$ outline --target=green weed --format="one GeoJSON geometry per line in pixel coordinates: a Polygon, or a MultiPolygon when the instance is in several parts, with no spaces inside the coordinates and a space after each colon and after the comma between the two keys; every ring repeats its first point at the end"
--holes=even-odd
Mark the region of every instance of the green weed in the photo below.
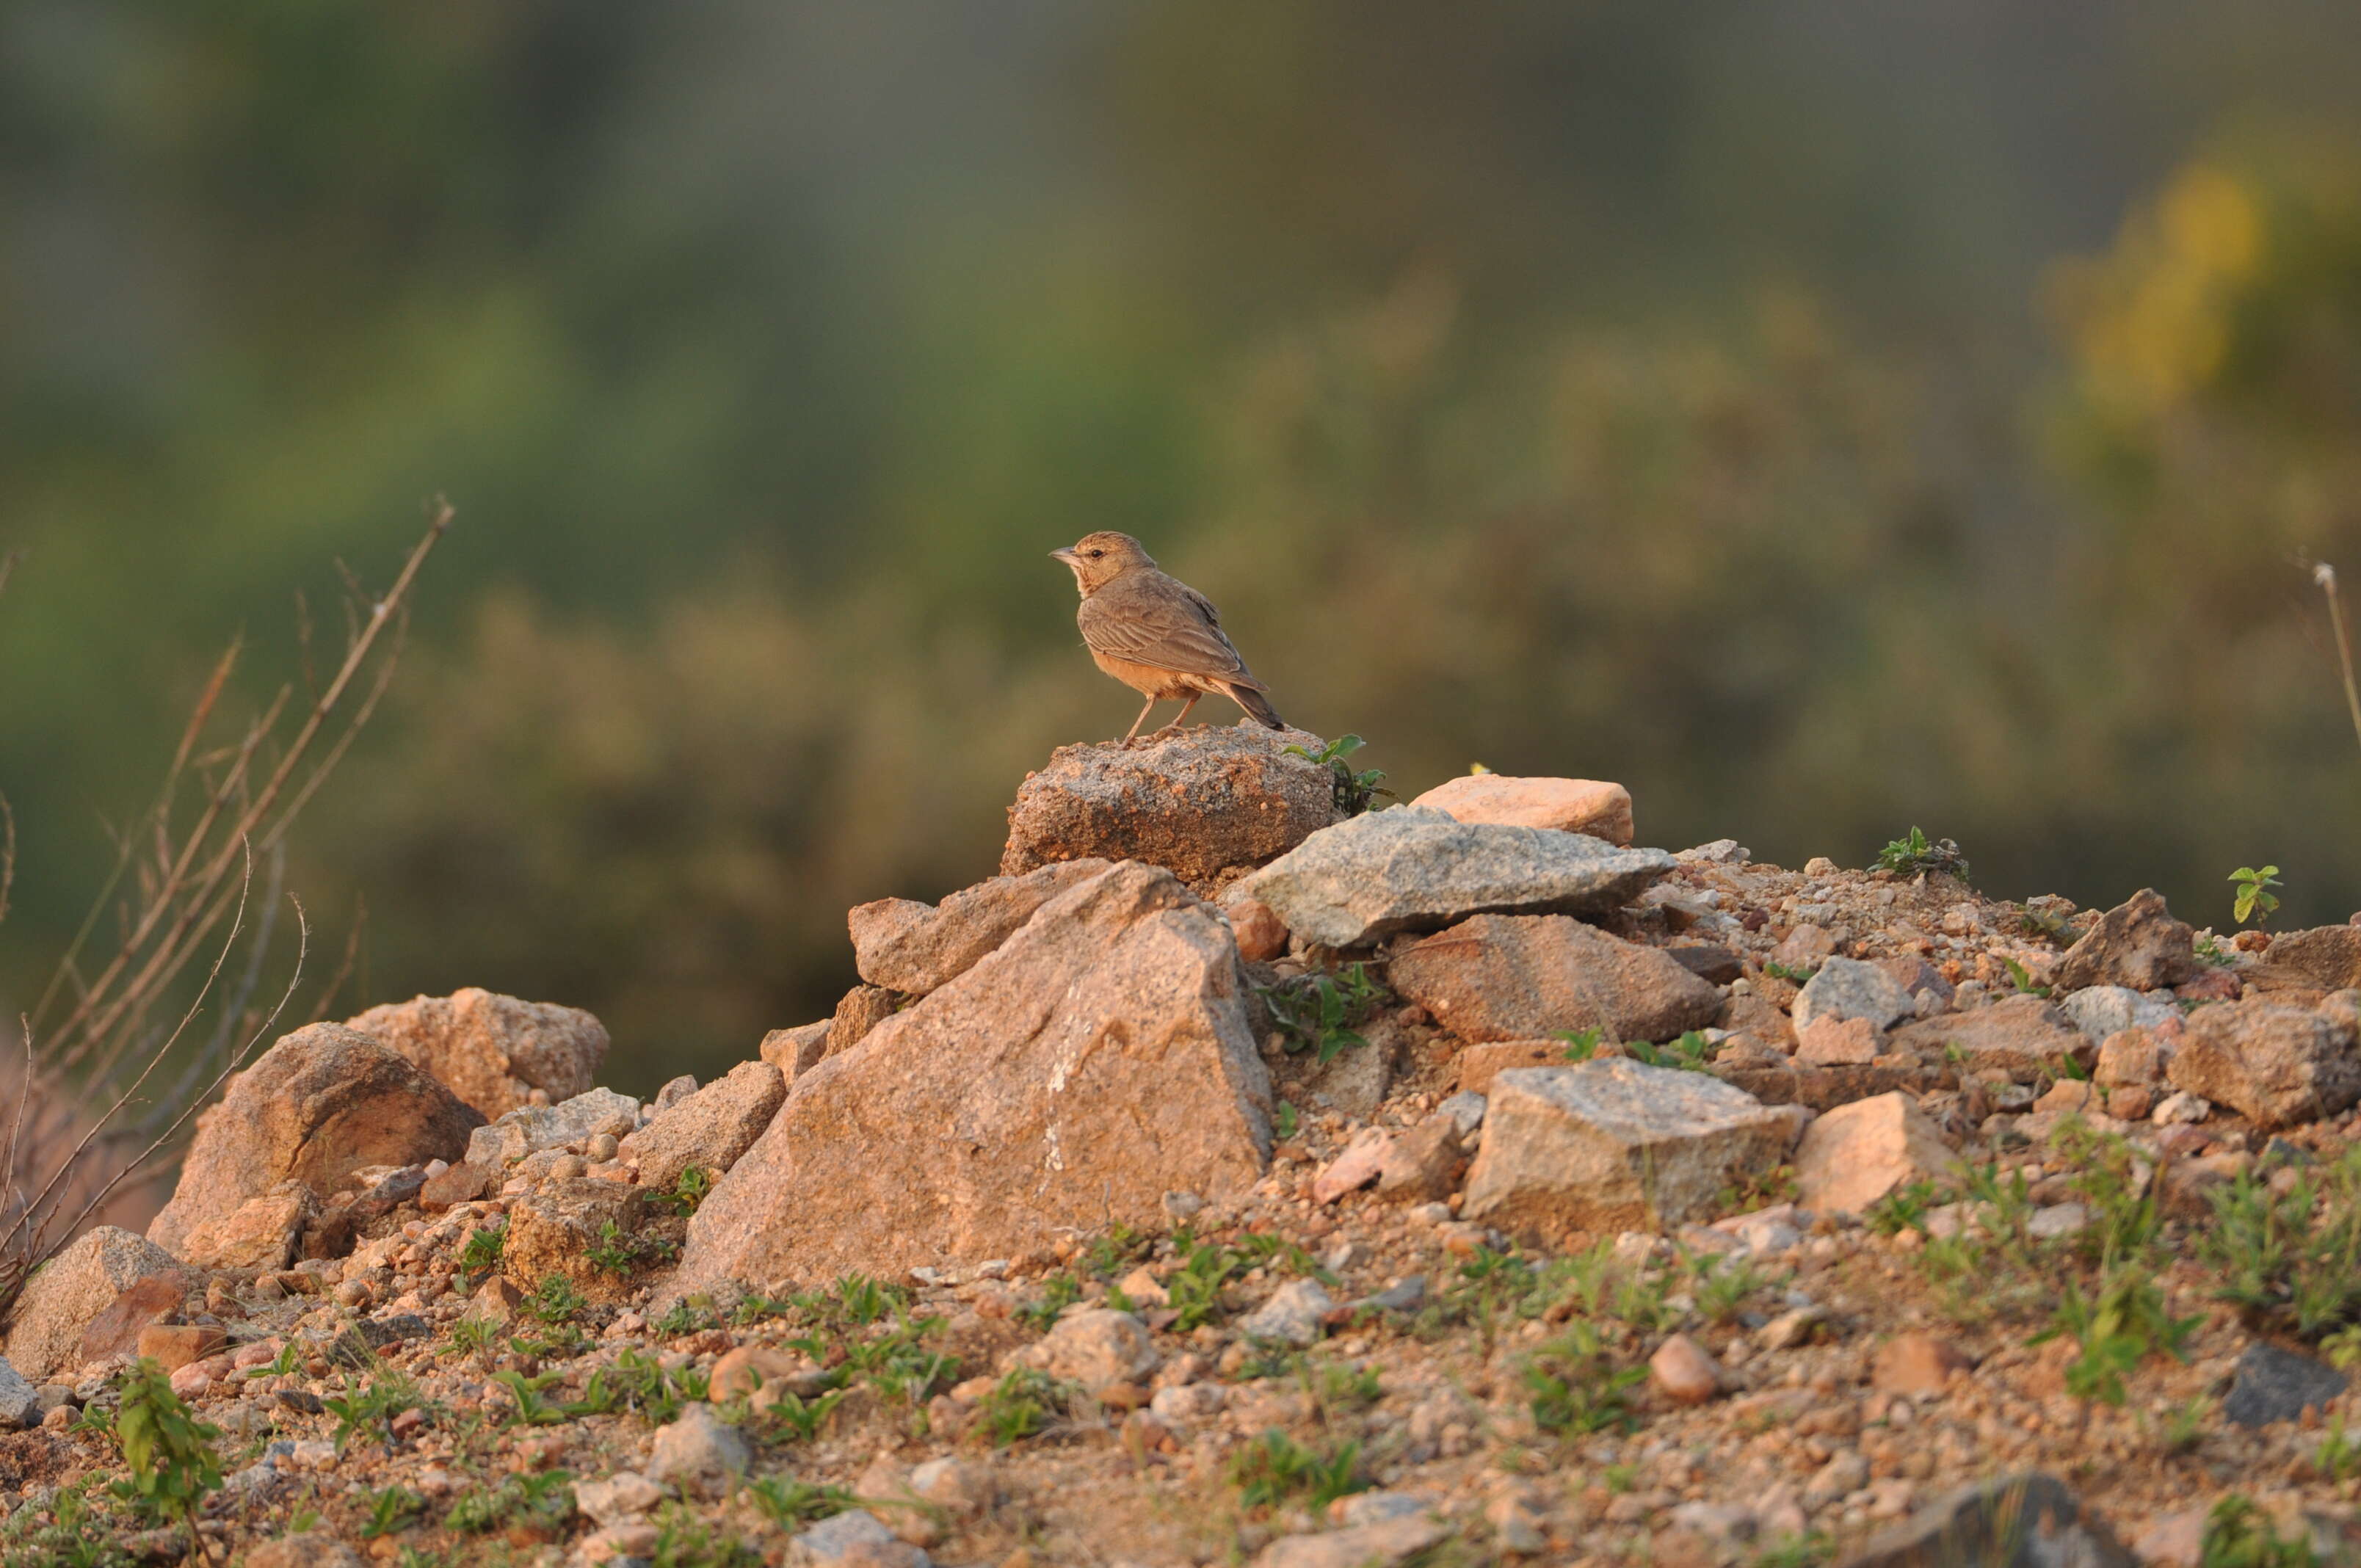
{"type": "Polygon", "coordinates": [[[2276,876],[2279,869],[2275,864],[2258,868],[2241,866],[2225,879],[2236,884],[2234,905],[2234,916],[2241,924],[2263,925],[2279,908],[2279,899],[2268,890],[2283,885],[2276,876]]]}
{"type": "Polygon", "coordinates": [[[1354,771],[1347,759],[1366,744],[1360,736],[1347,733],[1329,741],[1315,753],[1299,745],[1289,745],[1281,750],[1329,769],[1333,777],[1334,804],[1338,812],[1348,817],[1366,813],[1377,795],[1391,796],[1393,792],[1381,786],[1386,773],[1378,770],[1354,771]]]}
{"type": "Polygon", "coordinates": [[[116,1495],[158,1520],[177,1521],[186,1529],[192,1551],[197,1545],[196,1513],[206,1496],[221,1486],[220,1462],[212,1443],[221,1436],[218,1429],[195,1418],[170,1387],[168,1376],[155,1361],[143,1356],[122,1375],[113,1435],[129,1475],[113,1486],[116,1495]]]}
{"type": "Polygon", "coordinates": [[[1565,1061],[1576,1064],[1592,1059],[1596,1056],[1601,1041],[1602,1031],[1598,1028],[1558,1030],[1554,1037],[1565,1043],[1562,1055],[1565,1061]]]}
{"type": "Polygon", "coordinates": [[[1628,1431],[1637,1425],[1629,1390],[1647,1376],[1644,1366],[1617,1367],[1606,1352],[1596,1327],[1579,1318],[1569,1324],[1565,1332],[1535,1352],[1521,1375],[1534,1424],[1543,1431],[1562,1436],[1586,1435],[1611,1429],[1628,1431]]]}
{"type": "Polygon", "coordinates": [[[1312,1052],[1320,1065],[1330,1063],[1347,1047],[1365,1047],[1367,1041],[1351,1026],[1390,995],[1384,986],[1368,976],[1366,964],[1354,963],[1336,974],[1317,971],[1256,991],[1266,1003],[1288,1053],[1312,1052]]]}
{"type": "Polygon", "coordinates": [[[1274,1508],[1299,1498],[1315,1517],[1337,1498],[1367,1487],[1359,1471],[1360,1449],[1358,1442],[1346,1442],[1324,1452],[1306,1448],[1275,1428],[1234,1453],[1227,1465],[1228,1479],[1239,1491],[1241,1507],[1250,1509],[1274,1508]]]}
{"type": "Polygon", "coordinates": [[[1969,863],[1953,839],[1945,839],[1930,842],[1920,828],[1915,826],[1905,838],[1888,842],[1877,856],[1874,868],[1907,877],[1923,872],[1949,875],[1964,883],[1970,876],[1969,863]]]}
{"type": "Polygon", "coordinates": [[[2202,1538],[2200,1568],[2312,1568],[2317,1560],[2310,1541],[2301,1529],[2287,1538],[2280,1538],[2268,1517],[2246,1497],[2235,1494],[2223,1497],[2209,1513],[2202,1538]]]}
{"type": "Polygon", "coordinates": [[[1063,1409],[1069,1391],[1043,1372],[1021,1367],[1005,1375],[977,1405],[981,1427],[990,1436],[994,1447],[1005,1448],[1049,1430],[1055,1412],[1063,1409]]]}
{"type": "Polygon", "coordinates": [[[366,1494],[364,1500],[369,1517],[358,1530],[363,1539],[373,1539],[399,1532],[426,1510],[427,1501],[421,1494],[398,1485],[366,1494]]]}
{"type": "Polygon", "coordinates": [[[471,1232],[459,1255],[456,1265],[458,1272],[468,1277],[489,1272],[499,1267],[505,1238],[505,1226],[478,1228],[471,1232]]]}
{"type": "Polygon", "coordinates": [[[762,1512],[782,1529],[794,1530],[860,1506],[860,1499],[847,1488],[807,1483],[774,1475],[750,1483],[746,1491],[762,1512]]]}
{"type": "Polygon", "coordinates": [[[2267,1174],[2246,1169],[2211,1194],[2213,1223],[2197,1237],[2201,1255],[2223,1278],[2216,1294],[2257,1320],[2282,1324],[2311,1340],[2361,1319],[2361,1149],[2350,1148],[2322,1172],[2303,1171],[2284,1193],[2272,1191],[2267,1174]]]}

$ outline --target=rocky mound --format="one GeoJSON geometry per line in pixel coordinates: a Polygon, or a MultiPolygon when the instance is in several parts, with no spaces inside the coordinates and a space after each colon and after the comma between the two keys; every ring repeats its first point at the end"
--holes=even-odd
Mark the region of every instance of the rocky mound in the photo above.
{"type": "Polygon", "coordinates": [[[2141,893],[2104,914],[1986,900],[1944,869],[1782,871],[1726,841],[1673,854],[1628,845],[1630,798],[1591,781],[1473,781],[1418,806],[1343,817],[1329,773],[1246,730],[1195,730],[1133,752],[1070,747],[1019,797],[1004,874],[931,905],[886,899],[849,917],[862,986],[709,1085],[678,1079],[646,1103],[587,1081],[605,1036],[583,1015],[466,992],[289,1035],[208,1112],[179,1190],[148,1239],[95,1230],[30,1280],[12,1316],[0,1390],[1,1551],[10,1563],[185,1555],[190,1539],[165,1516],[103,1488],[165,1398],[218,1428],[194,1540],[208,1561],[1118,1564],[1645,1561],[1692,1565],[2300,1562],[2354,1549],[2348,1364],[2360,1344],[2361,927],[2217,939],[2141,893]],[[142,1357],[172,1393],[126,1374],[142,1357]]]}

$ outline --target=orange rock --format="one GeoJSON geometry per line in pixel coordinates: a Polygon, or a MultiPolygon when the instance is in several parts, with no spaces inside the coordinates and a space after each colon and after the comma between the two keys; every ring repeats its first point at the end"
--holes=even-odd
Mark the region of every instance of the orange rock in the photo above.
{"type": "Polygon", "coordinates": [[[1668,1398],[1684,1404],[1699,1404],[1712,1398],[1720,1387],[1720,1368],[1712,1356],[1686,1334],[1675,1334],[1667,1339],[1649,1361],[1652,1378],[1656,1387],[1668,1398]]]}
{"type": "Polygon", "coordinates": [[[1290,933],[1270,906],[1259,899],[1245,898],[1228,907],[1227,913],[1236,938],[1241,958],[1249,962],[1264,962],[1281,957],[1287,950],[1290,933]]]}
{"type": "Polygon", "coordinates": [[[226,1336],[219,1326],[150,1324],[139,1332],[137,1353],[139,1356],[153,1359],[168,1373],[191,1365],[221,1350],[226,1344],[226,1336]]]}
{"type": "Polygon", "coordinates": [[[1461,822],[1501,824],[1583,833],[1622,847],[1632,844],[1634,830],[1631,799],[1624,785],[1609,782],[1541,777],[1517,777],[1486,773],[1457,777],[1418,796],[1411,805],[1443,810],[1461,822]]]}
{"type": "Polygon", "coordinates": [[[1565,1042],[1553,1039],[1488,1042],[1466,1046],[1457,1055],[1458,1090],[1481,1094],[1489,1093],[1492,1080],[1501,1071],[1513,1069],[1567,1065],[1565,1042]]]}
{"type": "Polygon", "coordinates": [[[1926,1332],[1906,1332],[1886,1343],[1876,1352],[1872,1367],[1872,1386],[1880,1392],[1921,1397],[1942,1394],[1952,1374],[1971,1369],[1972,1362],[1951,1342],[1926,1332]]]}

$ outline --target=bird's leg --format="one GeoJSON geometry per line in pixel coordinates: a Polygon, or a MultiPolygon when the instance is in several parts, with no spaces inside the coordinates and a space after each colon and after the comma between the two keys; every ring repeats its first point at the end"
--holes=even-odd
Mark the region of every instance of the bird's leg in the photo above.
{"type": "Polygon", "coordinates": [[[1140,727],[1159,699],[1156,696],[1150,695],[1120,744],[1127,749],[1133,742],[1140,727]]]}
{"type": "Polygon", "coordinates": [[[1191,691],[1186,695],[1182,708],[1174,718],[1150,736],[1150,740],[1178,731],[1193,707],[1204,694],[1201,692],[1191,691]]]}

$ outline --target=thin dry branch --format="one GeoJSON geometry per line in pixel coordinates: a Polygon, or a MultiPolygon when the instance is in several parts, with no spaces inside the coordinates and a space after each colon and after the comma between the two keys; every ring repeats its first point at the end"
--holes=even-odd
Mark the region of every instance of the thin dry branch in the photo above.
{"type": "MultiPolygon", "coordinates": [[[[404,605],[427,556],[446,531],[455,514],[441,502],[389,592],[360,620],[343,664],[307,712],[304,721],[259,788],[247,795],[251,751],[215,793],[203,828],[187,839],[174,873],[144,905],[116,955],[80,995],[60,1031],[65,1058],[79,1061],[108,1051],[203,943],[231,901],[223,894],[241,844],[257,842],[267,848],[278,843],[324,776],[316,768],[280,810],[286,789],[389,628],[395,627],[394,652],[399,652],[404,605]],[[242,801],[236,818],[202,870],[192,871],[229,798],[242,801]]],[[[353,728],[366,721],[383,690],[387,673],[381,668],[364,703],[322,767],[341,758],[353,728]]],[[[258,745],[269,729],[258,724],[251,733],[258,745]]]]}

